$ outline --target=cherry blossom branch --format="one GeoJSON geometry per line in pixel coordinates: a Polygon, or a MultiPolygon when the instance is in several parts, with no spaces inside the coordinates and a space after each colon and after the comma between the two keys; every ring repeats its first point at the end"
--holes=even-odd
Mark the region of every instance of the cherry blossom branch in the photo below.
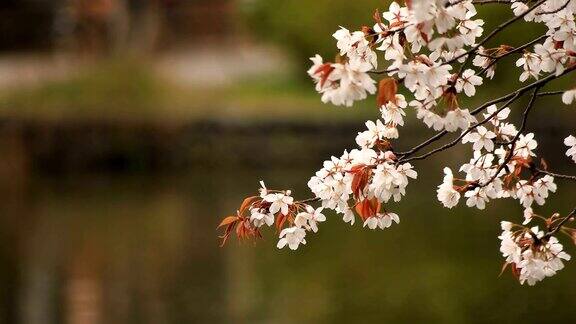
{"type": "Polygon", "coordinates": [[[445,63],[450,64],[456,62],[461,58],[467,56],[466,61],[462,65],[460,71],[462,71],[472,58],[471,54],[475,52],[482,46],[498,34],[517,21],[524,18],[527,15],[548,0],[540,0],[535,4],[527,10],[521,14],[503,23],[498,26],[489,34],[478,43],[466,52],[456,56],[450,60],[445,63]]]}
{"type": "MultiPolygon", "coordinates": [[[[392,1],[387,12],[373,14],[377,25],[352,32],[342,27],[333,34],[339,53],[334,63],[325,61],[319,54],[311,58],[312,65],[307,72],[314,82],[323,102],[348,107],[375,94],[380,117],[365,123],[367,129],[356,136],[357,149],[345,150],[340,157],[332,156],[306,183],[315,197],[299,200],[293,199],[291,190],[270,190],[261,180],[259,194],[245,198],[235,215],[226,216],[218,227],[223,229],[222,244],[234,233],[240,239],[262,238],[261,228],[274,227],[278,236],[277,248],[295,249],[307,243],[307,234],[318,232],[318,224],[327,219],[322,211],[329,209],[341,215],[344,222],[353,225],[359,217],[363,227],[386,229],[401,219],[389,209],[389,203],[402,200],[411,179],[417,179],[418,171],[408,162],[425,159],[460,144],[472,143],[473,155],[469,163],[464,163],[458,170],[466,176],[455,176],[450,167],[445,167],[443,180],[436,190],[437,199],[447,208],[456,207],[464,196],[467,206],[483,210],[492,199],[515,198],[524,208],[524,222],[520,225],[503,221],[500,252],[521,284],[532,285],[558,272],[570,258],[554,235],[559,232],[567,234],[576,242],[576,229],[565,225],[575,219],[576,209],[565,217],[556,212],[548,218],[538,215],[532,207],[542,206],[557,187],[554,178],[576,181],[576,176],[559,174],[549,171],[543,159],[539,165],[536,161],[538,143],[533,133],[527,133],[528,119],[540,97],[562,94],[562,103],[569,105],[576,100],[576,88],[563,91],[540,92],[549,82],[576,71],[576,55],[571,22],[576,16],[576,9],[567,0],[453,0],[440,2],[421,1],[418,5],[406,0],[405,6],[392,1]],[[474,97],[485,76],[492,79],[496,71],[495,65],[505,58],[514,55],[523,54],[515,64],[522,67],[521,82],[534,78],[530,83],[517,86],[513,91],[484,103],[472,110],[461,108],[459,102],[463,96],[474,97]],[[418,117],[427,126],[436,130],[431,137],[405,152],[395,152],[392,145],[399,136],[398,126],[404,126],[407,106],[414,107],[418,117]],[[515,47],[506,44],[488,48],[497,35],[521,20],[543,24],[549,29],[538,37],[515,47]],[[483,19],[472,19],[477,13],[473,4],[510,4],[515,16],[502,22],[484,37],[483,19]],[[521,114],[519,127],[507,121],[511,111],[526,94],[530,97],[521,114]],[[382,51],[389,64],[386,70],[378,71],[378,51],[382,51]],[[414,96],[413,102],[398,91],[400,83],[414,96]],[[546,223],[542,230],[535,230],[535,225],[525,226],[534,219],[546,223]],[[378,82],[371,74],[390,74],[378,82]]],[[[563,140],[568,149],[565,154],[576,162],[576,137],[571,135],[563,140]]]]}
{"type": "MultiPolygon", "coordinates": [[[[523,13],[503,23],[498,26],[488,35],[477,44],[464,53],[457,55],[451,59],[441,64],[446,65],[451,64],[457,62],[460,58],[466,57],[466,61],[461,65],[458,75],[461,75],[462,72],[472,58],[471,54],[476,52],[479,48],[505,29],[512,24],[521,19],[546,1],[547,0],[540,0],[540,1],[523,13]]],[[[377,70],[369,71],[369,73],[374,74],[385,74],[398,71],[398,68],[393,68],[391,69],[381,70],[377,70]]],[[[495,0],[479,1],[478,4],[497,3],[512,3],[510,2],[504,2],[495,0]]],[[[456,2],[451,5],[457,4],[456,2]]],[[[477,2],[473,2],[476,4],[477,2]]]]}
{"type": "Polygon", "coordinates": [[[547,38],[549,36],[545,34],[544,34],[529,42],[513,49],[507,50],[506,53],[499,55],[495,56],[489,55],[485,55],[478,53],[475,55],[480,55],[491,59],[492,61],[485,67],[479,72],[478,71],[477,75],[481,75],[487,71],[492,67],[498,63],[498,61],[512,54],[517,53],[547,38]]]}
{"type": "Polygon", "coordinates": [[[513,2],[510,0],[474,0],[473,3],[474,4],[482,5],[485,4],[510,4],[513,2]]]}
{"type": "Polygon", "coordinates": [[[320,201],[321,200],[317,197],[311,197],[313,198],[309,198],[302,200],[298,201],[299,203],[306,204],[320,201]]]}
{"type": "Polygon", "coordinates": [[[526,128],[528,116],[533,107],[537,97],[539,86],[533,92],[532,96],[529,103],[524,111],[522,119],[522,123],[520,128],[514,137],[510,142],[511,147],[504,160],[500,165],[494,175],[485,183],[480,185],[480,187],[485,187],[487,186],[500,176],[500,174],[507,166],[510,161],[514,155],[515,146],[520,136],[526,128]]]}
{"type": "Polygon", "coordinates": [[[546,12],[542,12],[535,14],[538,15],[547,15],[556,13],[566,8],[568,5],[572,0],[567,0],[562,6],[554,10],[546,12]]]}
{"type": "Polygon", "coordinates": [[[462,133],[462,134],[452,141],[438,148],[432,150],[422,155],[405,159],[403,156],[397,163],[404,163],[406,162],[425,159],[437,153],[441,152],[457,145],[462,139],[466,135],[478,127],[486,123],[504,109],[520,97],[522,93],[517,93],[511,98],[497,110],[487,118],[478,123],[471,126],[462,133]]]}
{"type": "MultiPolygon", "coordinates": [[[[552,74],[544,78],[508,94],[488,102],[471,111],[471,115],[476,115],[488,107],[494,104],[509,100],[500,110],[513,102],[521,95],[535,88],[540,88],[549,82],[573,71],[576,70],[576,65],[573,65],[565,70],[562,74],[558,75],[552,74]]],[[[420,150],[437,141],[450,132],[445,131],[445,130],[438,133],[427,140],[406,152],[403,152],[396,154],[400,156],[399,162],[406,162],[414,160],[421,160],[429,156],[442,151],[457,144],[465,134],[474,129],[469,129],[454,141],[423,155],[416,157],[407,159],[405,158],[412,155],[420,150]]],[[[472,127],[475,128],[487,122],[486,119],[479,124],[472,127]]]]}
{"type": "MultiPolygon", "coordinates": [[[[444,136],[450,132],[443,130],[435,135],[414,147],[408,151],[404,152],[400,152],[396,153],[401,159],[408,156],[412,155],[422,149],[442,138],[444,136]]],[[[497,104],[503,101],[507,100],[511,98],[510,94],[504,96],[490,101],[483,104],[471,112],[472,115],[476,115],[488,107],[492,105],[497,104]]],[[[514,93],[511,94],[514,95],[514,93]]]]}
{"type": "MultiPolygon", "coordinates": [[[[488,4],[510,4],[513,2],[509,0],[473,0],[472,3],[475,4],[481,5],[488,4]]],[[[457,5],[467,0],[459,0],[452,3],[448,3],[447,2],[446,7],[450,7],[456,5],[457,5]]]]}
{"type": "Polygon", "coordinates": [[[542,92],[538,93],[538,96],[550,96],[561,95],[566,91],[549,91],[547,92],[542,92]]]}

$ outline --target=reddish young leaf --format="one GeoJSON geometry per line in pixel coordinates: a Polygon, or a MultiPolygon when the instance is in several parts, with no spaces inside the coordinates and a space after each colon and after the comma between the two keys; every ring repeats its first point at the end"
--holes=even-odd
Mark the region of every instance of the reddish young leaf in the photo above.
{"type": "Polygon", "coordinates": [[[253,196],[246,198],[241,205],[241,206],[239,210],[239,214],[242,215],[245,209],[249,207],[253,202],[259,198],[258,196],[253,196]]]}
{"type": "Polygon", "coordinates": [[[280,213],[279,214],[276,219],[276,228],[278,232],[283,228],[284,224],[286,221],[287,217],[284,215],[280,213]]]}
{"type": "Polygon", "coordinates": [[[380,204],[377,199],[373,198],[374,199],[367,199],[363,200],[357,204],[355,208],[360,217],[364,220],[368,219],[368,218],[376,215],[380,209],[380,204]]]}
{"type": "Polygon", "coordinates": [[[226,216],[218,226],[217,228],[228,225],[238,220],[239,217],[237,216],[228,216],[227,218],[226,216]]]}
{"type": "Polygon", "coordinates": [[[236,233],[238,238],[240,239],[244,238],[246,229],[245,224],[242,222],[238,222],[236,226],[236,233]]]}
{"type": "Polygon", "coordinates": [[[396,96],[398,88],[397,81],[393,78],[387,78],[380,81],[379,86],[377,97],[377,102],[378,108],[389,102],[396,103],[396,96]]]}
{"type": "Polygon", "coordinates": [[[394,21],[394,22],[390,24],[390,27],[391,29],[396,27],[400,27],[404,25],[404,22],[400,21],[394,21]]]}
{"type": "Polygon", "coordinates": [[[219,247],[223,247],[231,234],[234,227],[235,223],[231,223],[227,225],[226,230],[225,230],[223,235],[219,237],[223,240],[222,241],[219,247]]]}
{"type": "Polygon", "coordinates": [[[359,199],[364,189],[368,184],[370,177],[372,173],[372,169],[371,169],[363,165],[361,167],[356,169],[352,168],[354,175],[353,180],[351,185],[353,193],[356,199],[359,199]]]}
{"type": "MultiPolygon", "coordinates": [[[[429,42],[429,38],[428,34],[427,34],[422,31],[421,30],[420,35],[425,42],[427,43],[429,42]]],[[[423,25],[425,25],[421,23],[421,24],[418,25],[420,30],[420,28],[423,29],[423,25]]]]}

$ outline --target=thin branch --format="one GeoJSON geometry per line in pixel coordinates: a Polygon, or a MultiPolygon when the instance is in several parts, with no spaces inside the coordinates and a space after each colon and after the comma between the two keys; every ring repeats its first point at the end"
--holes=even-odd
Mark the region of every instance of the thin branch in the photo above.
{"type": "Polygon", "coordinates": [[[576,207],[574,210],[563,219],[562,220],[554,229],[545,234],[546,235],[542,238],[544,239],[548,239],[555,234],[561,230],[562,226],[566,224],[569,221],[575,216],[576,216],[576,207]]]}
{"type": "Polygon", "coordinates": [[[537,95],[539,96],[549,96],[562,95],[565,91],[560,90],[562,91],[557,91],[541,92],[537,95]]]}
{"type": "MultiPolygon", "coordinates": [[[[488,4],[510,4],[513,2],[509,0],[473,0],[472,3],[475,4],[481,5],[488,4]]],[[[452,3],[448,3],[447,2],[446,7],[457,5],[467,0],[459,0],[452,3]]]]}
{"type": "Polygon", "coordinates": [[[536,169],[537,172],[543,174],[549,175],[555,177],[553,178],[558,178],[568,180],[576,181],[576,176],[560,174],[552,172],[545,170],[540,169],[536,169]]]}
{"type": "Polygon", "coordinates": [[[442,151],[446,150],[458,144],[462,139],[466,135],[478,127],[486,123],[499,113],[505,108],[521,96],[520,92],[516,94],[491,115],[489,117],[478,123],[473,125],[464,131],[462,134],[452,141],[438,148],[432,150],[426,153],[419,156],[408,158],[407,159],[401,158],[398,163],[402,162],[406,162],[416,160],[421,160],[425,159],[430,156],[442,151]]]}
{"type": "Polygon", "coordinates": [[[523,114],[521,126],[517,133],[511,141],[511,145],[510,149],[503,162],[501,163],[496,172],[489,180],[479,187],[485,187],[494,181],[507,166],[510,161],[514,155],[515,146],[520,136],[525,129],[527,122],[528,117],[530,112],[533,107],[536,100],[539,87],[537,87],[534,91],[531,98],[529,103],[526,108],[523,114]]]}
{"type": "Polygon", "coordinates": [[[542,12],[535,14],[538,15],[547,15],[556,13],[566,8],[572,0],[567,0],[563,5],[556,9],[551,11],[546,12],[542,12]]]}
{"type": "Polygon", "coordinates": [[[300,203],[306,204],[308,203],[320,201],[320,198],[316,197],[312,198],[310,198],[299,201],[297,202],[300,203]]]}
{"type": "MultiPolygon", "coordinates": [[[[477,75],[480,75],[484,73],[492,67],[500,60],[510,55],[521,51],[531,46],[548,37],[548,35],[544,34],[533,40],[521,46],[515,48],[506,52],[506,53],[497,56],[481,55],[491,58],[492,60],[488,65],[479,72],[478,71],[477,75]]],[[[477,56],[481,53],[476,53],[477,56]]]]}
{"type": "Polygon", "coordinates": [[[513,2],[509,0],[473,0],[473,4],[483,5],[484,4],[510,4],[513,2]]]}

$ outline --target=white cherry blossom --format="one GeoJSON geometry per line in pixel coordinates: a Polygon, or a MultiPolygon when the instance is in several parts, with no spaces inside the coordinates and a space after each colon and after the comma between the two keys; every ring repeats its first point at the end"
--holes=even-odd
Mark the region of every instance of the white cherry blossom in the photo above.
{"type": "Polygon", "coordinates": [[[468,69],[463,72],[461,77],[457,80],[455,85],[456,89],[459,93],[463,91],[467,96],[471,97],[476,94],[476,86],[482,85],[483,82],[481,77],[476,75],[475,71],[471,69],[468,69]]]}
{"type": "Polygon", "coordinates": [[[272,226],[274,223],[274,215],[271,213],[267,213],[255,208],[251,210],[251,215],[250,219],[254,225],[254,226],[259,227],[264,226],[262,225],[272,226]]]}
{"type": "Polygon", "coordinates": [[[318,223],[323,222],[327,219],[324,214],[322,214],[323,209],[322,207],[315,209],[311,206],[308,205],[305,212],[302,212],[297,215],[294,222],[296,226],[305,228],[315,233],[318,232],[318,223]]]}
{"type": "Polygon", "coordinates": [[[479,151],[483,149],[489,152],[494,151],[494,144],[493,140],[497,135],[491,131],[489,131],[486,127],[482,126],[478,126],[475,132],[471,132],[465,135],[462,140],[463,143],[469,143],[467,142],[473,143],[473,147],[474,151],[479,151]]]}
{"type": "Polygon", "coordinates": [[[292,250],[296,250],[300,244],[307,244],[305,239],[306,235],[306,231],[302,228],[296,226],[283,229],[278,237],[280,238],[277,244],[277,248],[281,249],[287,246],[292,250]]]}
{"type": "Polygon", "coordinates": [[[446,207],[449,208],[455,207],[458,203],[461,196],[459,192],[454,189],[453,179],[454,179],[452,171],[448,168],[444,168],[444,172],[445,174],[444,179],[442,184],[438,186],[437,195],[438,200],[446,207]]]}
{"type": "Polygon", "coordinates": [[[284,193],[273,193],[267,194],[263,199],[271,204],[269,210],[271,214],[275,214],[280,212],[284,215],[287,215],[290,206],[293,202],[293,197],[290,196],[290,191],[284,193]]]}

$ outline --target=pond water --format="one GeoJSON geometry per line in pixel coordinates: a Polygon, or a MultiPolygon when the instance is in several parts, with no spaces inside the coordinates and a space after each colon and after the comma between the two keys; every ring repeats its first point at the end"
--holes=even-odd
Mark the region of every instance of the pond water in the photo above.
{"type": "MultiPolygon", "coordinates": [[[[297,193],[309,194],[302,186],[314,167],[299,167],[294,169],[193,171],[180,175],[100,176],[31,180],[26,189],[7,198],[2,210],[2,231],[1,310],[5,323],[344,323],[356,320],[362,321],[469,323],[525,321],[532,322],[552,322],[574,318],[576,265],[570,263],[559,275],[534,287],[521,287],[508,272],[498,277],[502,260],[498,251],[499,220],[521,216],[520,209],[511,201],[490,206],[487,213],[479,213],[466,209],[444,210],[435,202],[432,186],[440,176],[437,171],[431,176],[421,173],[421,179],[410,186],[405,201],[392,209],[401,215],[401,224],[383,231],[372,231],[347,225],[333,214],[317,233],[308,237],[308,245],[297,252],[276,249],[273,231],[266,232],[266,238],[256,244],[231,242],[225,248],[219,248],[215,229],[220,217],[234,210],[243,197],[258,187],[257,180],[265,179],[270,186],[284,184],[294,186],[297,193]]],[[[552,205],[567,206],[569,194],[553,197],[552,205]]]]}

